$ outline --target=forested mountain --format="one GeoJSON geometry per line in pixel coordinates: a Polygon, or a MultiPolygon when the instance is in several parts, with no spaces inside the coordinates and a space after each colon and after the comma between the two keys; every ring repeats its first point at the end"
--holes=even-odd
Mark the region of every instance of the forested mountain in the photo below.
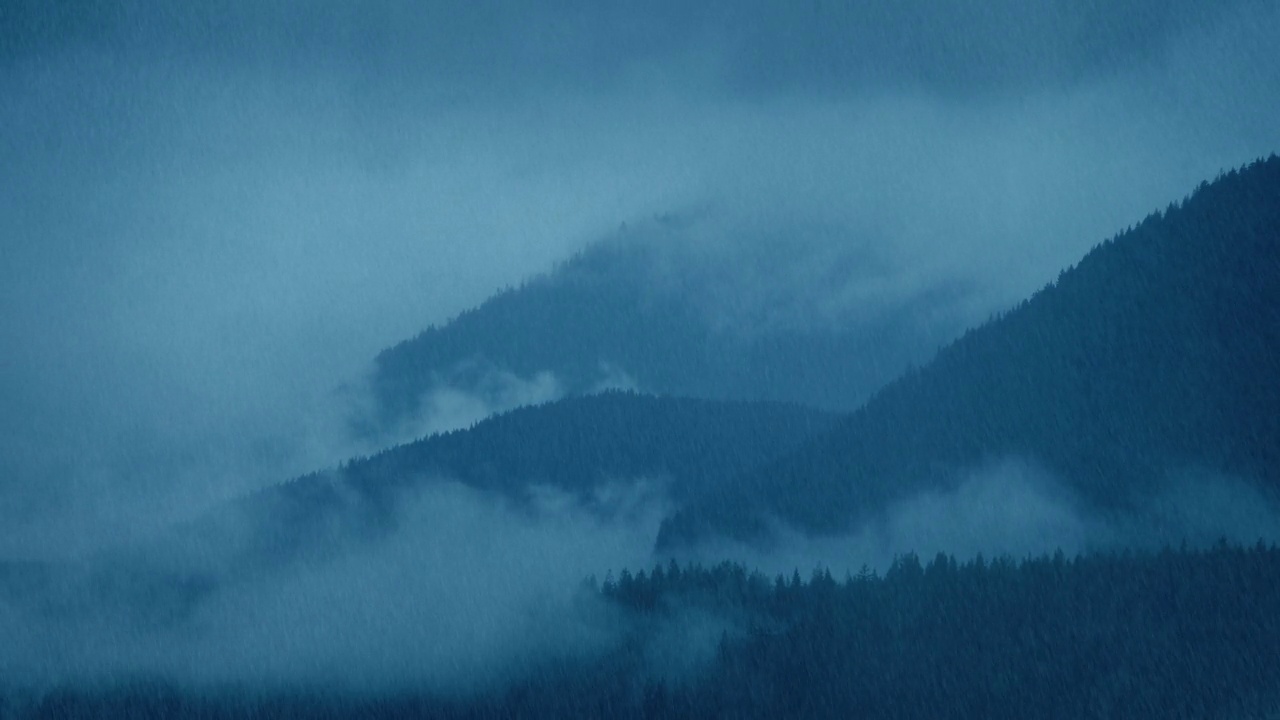
{"type": "MultiPolygon", "coordinates": [[[[504,373],[523,379],[550,372],[565,393],[589,392],[604,387],[629,387],[650,393],[718,399],[792,401],[833,410],[850,410],[913,363],[922,361],[964,327],[951,311],[963,288],[941,286],[881,307],[881,300],[854,308],[831,308],[847,285],[874,276],[876,260],[859,253],[855,238],[826,238],[821,252],[796,236],[769,244],[744,232],[731,243],[699,237],[696,222],[663,217],[636,229],[624,229],[577,254],[552,272],[505,291],[439,327],[433,327],[377,356],[371,383],[377,411],[357,422],[366,433],[392,427],[419,412],[425,395],[439,388],[460,388],[483,397],[494,394],[494,378],[504,373]],[[829,246],[844,248],[829,258],[815,258],[829,246]]],[[[807,228],[794,228],[792,236],[820,234],[807,228]]]]}
{"type": "Polygon", "coordinates": [[[747,474],[733,488],[733,496],[716,498],[672,520],[664,530],[663,543],[672,544],[710,529],[741,535],[761,532],[763,515],[776,515],[799,527],[821,532],[838,532],[857,516],[921,488],[945,487],[958,482],[959,471],[990,460],[1013,456],[1041,465],[1065,481],[1091,503],[1112,508],[1134,505],[1173,473],[1185,470],[1219,472],[1280,490],[1280,330],[1280,159],[1272,156],[1200,186],[1190,197],[1102,244],[1027,301],[942,349],[933,361],[887,386],[834,430],[773,465],[747,474]]]}

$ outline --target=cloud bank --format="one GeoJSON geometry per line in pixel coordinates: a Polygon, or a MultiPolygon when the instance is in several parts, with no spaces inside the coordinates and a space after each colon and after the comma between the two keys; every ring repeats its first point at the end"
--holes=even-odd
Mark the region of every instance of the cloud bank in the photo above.
{"type": "Polygon", "coordinates": [[[713,540],[690,549],[685,557],[711,563],[728,556],[771,575],[825,568],[837,575],[858,573],[863,566],[883,572],[899,557],[912,552],[927,562],[941,552],[964,562],[980,555],[988,559],[1004,556],[1018,559],[1063,553],[1069,557],[1086,553],[1137,550],[1156,551],[1164,547],[1206,548],[1222,540],[1238,545],[1280,542],[1280,498],[1240,479],[1213,473],[1185,471],[1172,476],[1150,495],[1131,498],[1127,507],[1101,508],[1086,503],[1058,478],[1024,459],[1008,458],[958,474],[953,488],[921,491],[893,502],[845,535],[814,537],[778,524],[769,547],[748,547],[713,540]]]}
{"type": "MultiPolygon", "coordinates": [[[[824,286],[818,273],[851,242],[871,270],[812,304],[838,319],[851,308],[948,286],[969,288],[950,312],[975,321],[1021,298],[1097,242],[1220,170],[1277,149],[1277,71],[1270,49],[1280,15],[1268,2],[1174,3],[1003,5],[884,3],[846,10],[823,3],[659,3],[646,6],[494,3],[421,6],[225,2],[188,9],[153,3],[16,3],[0,22],[0,162],[17,181],[0,186],[0,364],[0,553],[17,558],[66,553],[147,533],[241,492],[339,461],[355,449],[342,421],[359,398],[358,381],[376,351],[451,316],[632,221],[705,207],[727,231],[776,256],[807,254],[772,293],[824,286]]],[[[728,288],[751,287],[751,273],[730,274],[728,288]]],[[[736,257],[711,247],[708,262],[736,257]]]]}
{"type": "MultiPolygon", "coordinates": [[[[9,686],[45,688],[158,680],[196,691],[235,688],[252,692],[295,688],[344,693],[410,691],[450,695],[482,692],[553,659],[587,657],[612,647],[618,628],[596,596],[578,591],[585,579],[603,568],[637,567],[646,564],[663,507],[641,484],[597,498],[592,508],[547,491],[532,508],[521,508],[454,483],[432,483],[398,503],[390,532],[372,540],[355,532],[356,518],[331,525],[344,551],[294,562],[265,573],[244,573],[242,567],[209,575],[209,556],[167,554],[160,548],[120,563],[109,558],[101,573],[88,564],[52,570],[53,581],[22,584],[7,576],[0,605],[0,628],[7,640],[0,652],[0,672],[9,686]],[[190,598],[156,594],[179,585],[173,578],[187,577],[190,598]]],[[[224,547],[204,548],[211,555],[232,550],[234,538],[224,547]]]]}

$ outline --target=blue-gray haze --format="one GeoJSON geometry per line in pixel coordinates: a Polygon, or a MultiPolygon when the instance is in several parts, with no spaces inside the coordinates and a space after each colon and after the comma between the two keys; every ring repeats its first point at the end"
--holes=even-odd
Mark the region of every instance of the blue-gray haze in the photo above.
{"type": "MultiPolygon", "coordinates": [[[[617,227],[667,213],[711,212],[728,226],[824,227],[821,240],[767,236],[773,254],[834,252],[822,238],[871,237],[879,275],[829,298],[832,303],[872,302],[955,283],[970,289],[959,317],[973,323],[1027,295],[1098,242],[1223,170],[1280,148],[1280,69],[1272,44],[1280,29],[1280,6],[1260,0],[1069,2],[577,2],[134,2],[9,0],[0,8],[0,554],[8,558],[58,557],[137,539],[239,494],[373,449],[348,436],[346,419],[374,354],[562,260],[617,227]]],[[[258,612],[262,627],[278,627],[291,612],[289,593],[309,594],[334,613],[364,606],[349,585],[379,589],[394,608],[424,586],[382,587],[419,544],[473,544],[467,555],[426,563],[444,573],[486,561],[503,572],[529,566],[529,555],[473,543],[472,534],[512,528],[505,509],[448,489],[441,503],[461,519],[395,545],[376,562],[335,567],[229,596],[205,611],[213,623],[258,612]]],[[[978,481],[955,497],[927,497],[849,544],[878,562],[894,550],[881,541],[936,516],[961,516],[960,535],[1004,512],[1044,519],[1058,543],[1084,545],[1091,521],[1053,503],[1037,479],[1014,482],[1018,507],[989,509],[993,481],[978,481]]],[[[592,569],[644,562],[654,528],[647,510],[626,527],[604,527],[559,505],[540,532],[514,524],[521,552],[568,557],[592,569]],[[608,540],[587,551],[569,541],[584,534],[608,540]]],[[[284,653],[253,655],[263,674],[329,676],[354,656],[375,676],[426,640],[402,634],[387,656],[374,656],[389,632],[371,621],[338,643],[279,630],[284,653]]],[[[118,644],[109,632],[52,638],[103,663],[185,670],[184,646],[169,637],[118,644]]],[[[503,645],[522,632],[496,621],[450,634],[438,652],[503,645]]],[[[576,565],[532,589],[495,598],[482,617],[530,619],[508,611],[579,577],[576,565]]],[[[206,676],[233,675],[241,658],[233,632],[207,651],[206,676]]],[[[470,422],[490,410],[462,399],[430,428],[470,422]]],[[[513,402],[554,397],[554,380],[516,388],[513,402]]],[[[991,476],[1037,476],[1017,465],[998,467],[991,476]]],[[[417,613],[395,626],[435,630],[417,613]]],[[[800,295],[809,287],[800,273],[786,277],[800,295]]]]}

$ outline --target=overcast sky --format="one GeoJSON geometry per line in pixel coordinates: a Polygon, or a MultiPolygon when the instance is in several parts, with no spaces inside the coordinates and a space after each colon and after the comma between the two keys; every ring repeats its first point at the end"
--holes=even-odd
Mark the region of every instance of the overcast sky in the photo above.
{"type": "Polygon", "coordinates": [[[1032,291],[1097,243],[1220,171],[1280,149],[1280,69],[1272,44],[1280,29],[1280,8],[1266,0],[901,2],[767,1],[658,2],[221,2],[192,3],[7,1],[0,15],[0,552],[32,556],[65,543],[81,546],[340,459],[347,451],[336,387],[358,380],[377,351],[540,271],[623,222],[698,206],[780,227],[791,221],[877,237],[889,288],[963,280],[981,289],[978,310],[998,309],[1032,291]]]}

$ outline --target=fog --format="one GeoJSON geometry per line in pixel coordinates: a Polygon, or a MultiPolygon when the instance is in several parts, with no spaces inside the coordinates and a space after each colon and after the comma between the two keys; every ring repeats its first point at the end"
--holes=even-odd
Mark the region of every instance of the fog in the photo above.
{"type": "Polygon", "coordinates": [[[1280,498],[1240,479],[1216,473],[1185,471],[1170,477],[1151,494],[1133,497],[1127,507],[1100,508],[1085,501],[1060,478],[1025,459],[1009,457],[958,473],[951,487],[908,493],[838,535],[813,536],[774,520],[768,540],[751,545],[711,540],[681,552],[687,561],[715,562],[717,558],[732,557],[771,576],[799,571],[804,575],[815,568],[829,569],[835,576],[855,575],[864,567],[882,573],[898,558],[913,553],[926,563],[942,552],[962,562],[978,557],[1022,559],[1064,553],[1068,558],[1093,552],[1156,551],[1166,548],[1206,549],[1223,540],[1237,546],[1280,542],[1280,498]]]}
{"type": "MultiPolygon", "coordinates": [[[[1104,3],[871,3],[844,12],[831,3],[543,3],[215,3],[192,9],[149,2],[16,2],[0,11],[0,504],[0,558],[64,558],[145,540],[244,493],[378,449],[353,436],[346,420],[368,400],[361,385],[375,353],[559,263],[587,245],[668,214],[699,219],[666,279],[701,263],[707,312],[745,329],[772,322],[846,322],[869,307],[948,289],[947,322],[966,326],[1019,301],[1098,243],[1219,172],[1280,148],[1280,66],[1273,55],[1280,9],[1262,0],[1104,3]],[[834,284],[824,274],[853,257],[860,271],[834,284]]],[[[180,623],[138,633],[113,619],[50,624],[4,604],[2,670],[49,679],[154,671],[211,683],[269,679],[364,684],[403,681],[447,688],[498,675],[530,656],[607,647],[609,632],[589,623],[560,624],[583,576],[647,564],[659,518],[648,504],[610,524],[563,501],[529,514],[463,488],[443,484],[404,506],[400,531],[343,559],[217,590],[180,623]]],[[[1092,516],[1030,465],[981,469],[953,492],[914,497],[846,539],[784,541],[775,553],[705,547],[771,571],[886,564],[897,552],[1030,553],[1083,550],[1119,539],[1218,535],[1221,516],[1237,517],[1242,542],[1275,528],[1272,501],[1190,479],[1146,517],[1123,521],[1092,516]]],[[[493,412],[561,395],[554,374],[496,376],[483,398],[468,388],[440,388],[399,435],[407,438],[469,425],[493,412]]],[[[624,367],[602,369],[610,386],[629,386],[624,367]]]]}
{"type": "Polygon", "coordinates": [[[620,629],[599,597],[581,590],[594,569],[644,566],[665,504],[643,481],[602,492],[590,508],[551,490],[541,491],[532,507],[520,507],[445,480],[425,483],[399,499],[390,532],[372,538],[359,532],[354,510],[330,523],[328,532],[339,553],[309,556],[262,573],[225,564],[250,542],[251,517],[226,517],[216,543],[151,548],[146,555],[101,559],[103,571],[84,565],[53,569],[53,581],[6,585],[7,602],[0,603],[0,630],[7,640],[0,652],[0,673],[6,683],[43,689],[52,685],[159,680],[197,689],[311,688],[322,692],[421,691],[450,694],[481,692],[554,658],[576,659],[610,649],[620,629]],[[193,589],[190,598],[166,589],[183,582],[193,589]]]}
{"type": "MultiPolygon", "coordinates": [[[[633,623],[595,591],[595,583],[673,560],[652,553],[659,526],[670,507],[661,478],[632,478],[604,483],[585,501],[551,488],[533,488],[526,504],[476,490],[444,478],[420,478],[399,490],[392,514],[371,534],[357,495],[320,527],[309,525],[301,552],[289,558],[264,554],[253,538],[273,516],[248,507],[221,513],[217,531],[168,538],[124,554],[107,552],[87,562],[43,568],[0,567],[0,675],[6,688],[39,694],[51,689],[155,681],[196,693],[305,691],[335,698],[390,693],[420,693],[464,699],[500,690],[559,661],[588,662],[620,647],[633,623]]],[[[1246,483],[1206,474],[1184,474],[1131,512],[1103,512],[1088,506],[1050,474],[1023,460],[1011,458],[963,472],[951,489],[929,490],[901,498],[841,536],[812,537],[777,524],[770,544],[750,547],[709,540],[680,554],[678,561],[714,565],[728,558],[770,577],[827,568],[838,578],[888,569],[895,559],[913,552],[927,562],[941,551],[959,560],[1032,557],[1179,546],[1206,548],[1221,539],[1246,545],[1280,540],[1280,502],[1246,483]]],[[[745,619],[697,605],[666,605],[647,633],[642,668],[652,677],[681,682],[710,664],[722,634],[745,634],[745,619]]]]}

